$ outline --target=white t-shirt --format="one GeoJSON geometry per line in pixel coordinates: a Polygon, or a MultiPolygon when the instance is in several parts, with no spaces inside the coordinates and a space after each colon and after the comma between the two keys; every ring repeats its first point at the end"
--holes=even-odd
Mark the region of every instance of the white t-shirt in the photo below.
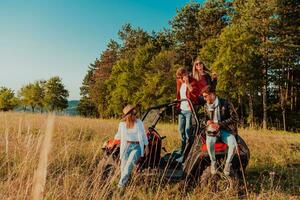
{"type": "MultiPolygon", "coordinates": [[[[133,136],[133,134],[129,136],[130,138],[131,139],[131,136],[135,137],[136,136],[138,139],[139,143],[141,150],[141,155],[144,155],[144,145],[148,145],[148,140],[144,127],[143,122],[139,119],[137,119],[133,128],[134,129],[136,126],[137,134],[135,135],[133,136]]],[[[120,122],[119,124],[118,131],[115,136],[116,141],[117,140],[121,140],[120,151],[120,157],[121,159],[125,151],[125,149],[127,145],[127,141],[132,141],[130,140],[127,140],[127,130],[125,122],[120,122]]],[[[131,131],[133,132],[133,130],[131,131]]]]}
{"type": "MultiPolygon", "coordinates": [[[[187,99],[186,93],[187,89],[187,87],[186,83],[182,83],[181,87],[180,88],[180,98],[183,99],[187,99]]],[[[180,109],[183,110],[190,110],[190,107],[188,101],[182,101],[180,105],[180,109]]]]}
{"type": "Polygon", "coordinates": [[[133,128],[126,128],[126,140],[129,141],[134,141],[138,142],[139,140],[138,136],[138,132],[137,128],[136,123],[135,123],[133,128]]]}

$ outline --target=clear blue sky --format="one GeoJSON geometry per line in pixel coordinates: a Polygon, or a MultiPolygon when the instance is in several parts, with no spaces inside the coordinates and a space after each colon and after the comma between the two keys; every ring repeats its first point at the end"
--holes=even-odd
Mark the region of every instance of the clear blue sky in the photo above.
{"type": "Polygon", "coordinates": [[[96,59],[105,48],[110,39],[118,40],[117,31],[126,23],[130,23],[135,27],[140,27],[147,31],[159,31],[164,28],[169,28],[168,21],[172,19],[176,14],[176,8],[181,8],[191,0],[25,0],[0,0],[0,86],[12,88],[16,92],[24,85],[30,82],[42,79],[46,80],[53,76],[60,76],[65,86],[70,92],[70,100],[80,98],[79,91],[82,81],[87,71],[88,65],[96,59]]]}

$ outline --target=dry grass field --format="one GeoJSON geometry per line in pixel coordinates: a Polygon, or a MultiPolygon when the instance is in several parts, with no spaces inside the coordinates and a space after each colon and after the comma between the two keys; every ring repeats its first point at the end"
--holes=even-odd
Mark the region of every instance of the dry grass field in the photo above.
{"type": "MultiPolygon", "coordinates": [[[[101,149],[103,142],[112,137],[117,129],[118,120],[110,120],[90,119],[75,117],[57,116],[53,118],[42,114],[30,114],[7,112],[9,113],[0,113],[0,199],[45,199],[49,200],[56,199],[60,200],[69,199],[178,199],[237,199],[241,198],[248,199],[300,199],[300,134],[286,133],[275,131],[247,130],[240,130],[240,134],[249,146],[251,153],[251,159],[246,171],[246,179],[249,195],[241,197],[234,193],[226,194],[218,194],[202,191],[200,187],[196,187],[184,193],[182,182],[176,183],[163,184],[158,180],[147,180],[137,175],[133,176],[127,188],[121,192],[116,186],[119,177],[118,170],[105,182],[101,181],[101,170],[106,161],[103,157],[103,153],[101,149]]],[[[167,137],[163,144],[169,152],[179,146],[179,136],[176,125],[166,124],[159,127],[167,137]]]]}

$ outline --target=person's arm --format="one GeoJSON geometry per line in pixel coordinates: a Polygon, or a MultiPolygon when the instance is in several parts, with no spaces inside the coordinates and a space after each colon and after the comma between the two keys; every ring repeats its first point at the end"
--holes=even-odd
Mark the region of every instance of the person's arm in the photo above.
{"type": "Polygon", "coordinates": [[[220,127],[228,130],[233,130],[236,125],[238,124],[239,120],[238,115],[232,103],[228,103],[229,113],[230,111],[230,117],[220,122],[219,123],[220,127]]]}
{"type": "Polygon", "coordinates": [[[206,103],[206,102],[203,96],[202,95],[198,97],[198,103],[200,106],[204,106],[206,103]]]}
{"type": "Polygon", "coordinates": [[[144,156],[148,155],[149,153],[149,148],[148,144],[149,144],[147,135],[146,134],[146,133],[143,122],[140,120],[139,119],[140,125],[140,126],[142,133],[142,139],[144,143],[145,147],[144,152],[145,150],[144,156]]]}
{"type": "Polygon", "coordinates": [[[190,99],[193,103],[194,104],[198,104],[199,102],[200,89],[199,89],[196,81],[192,79],[193,80],[189,82],[189,87],[192,89],[189,89],[190,99]]]}
{"type": "Polygon", "coordinates": [[[121,140],[121,127],[120,129],[121,124],[119,124],[118,130],[114,137],[115,140],[121,140]]]}
{"type": "Polygon", "coordinates": [[[204,75],[207,86],[212,86],[212,80],[211,76],[207,73],[204,73],[206,74],[204,75]]]}
{"type": "Polygon", "coordinates": [[[217,75],[214,71],[212,74],[211,85],[214,89],[216,89],[217,83],[217,75]]]}
{"type": "Polygon", "coordinates": [[[143,122],[140,120],[141,125],[140,125],[142,133],[142,140],[143,138],[144,145],[148,145],[149,141],[148,143],[148,140],[145,129],[144,128],[143,122]]]}
{"type": "Polygon", "coordinates": [[[149,149],[149,145],[148,144],[146,145],[145,146],[144,152],[145,150],[144,155],[145,156],[147,156],[149,154],[150,150],[149,149]]]}
{"type": "Polygon", "coordinates": [[[183,79],[184,83],[186,83],[187,88],[190,93],[194,90],[194,89],[191,84],[189,80],[189,77],[188,76],[184,76],[183,79]]]}

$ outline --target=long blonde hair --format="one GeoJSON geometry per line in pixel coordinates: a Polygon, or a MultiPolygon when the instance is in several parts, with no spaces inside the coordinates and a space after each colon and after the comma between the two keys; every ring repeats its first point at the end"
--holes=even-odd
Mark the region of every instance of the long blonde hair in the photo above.
{"type": "Polygon", "coordinates": [[[133,128],[134,126],[134,124],[136,120],[136,115],[135,117],[136,112],[135,111],[135,107],[129,104],[130,105],[125,106],[123,109],[123,119],[125,122],[127,128],[133,128]]]}
{"type": "Polygon", "coordinates": [[[134,124],[136,120],[135,114],[133,112],[129,114],[124,118],[126,119],[124,119],[126,126],[126,128],[133,128],[134,126],[134,124]]]}
{"type": "Polygon", "coordinates": [[[192,72],[193,78],[194,78],[198,81],[201,80],[202,77],[199,72],[196,68],[196,64],[199,63],[203,66],[203,72],[204,74],[207,73],[208,70],[207,69],[203,61],[199,59],[196,59],[193,64],[192,72]]]}

